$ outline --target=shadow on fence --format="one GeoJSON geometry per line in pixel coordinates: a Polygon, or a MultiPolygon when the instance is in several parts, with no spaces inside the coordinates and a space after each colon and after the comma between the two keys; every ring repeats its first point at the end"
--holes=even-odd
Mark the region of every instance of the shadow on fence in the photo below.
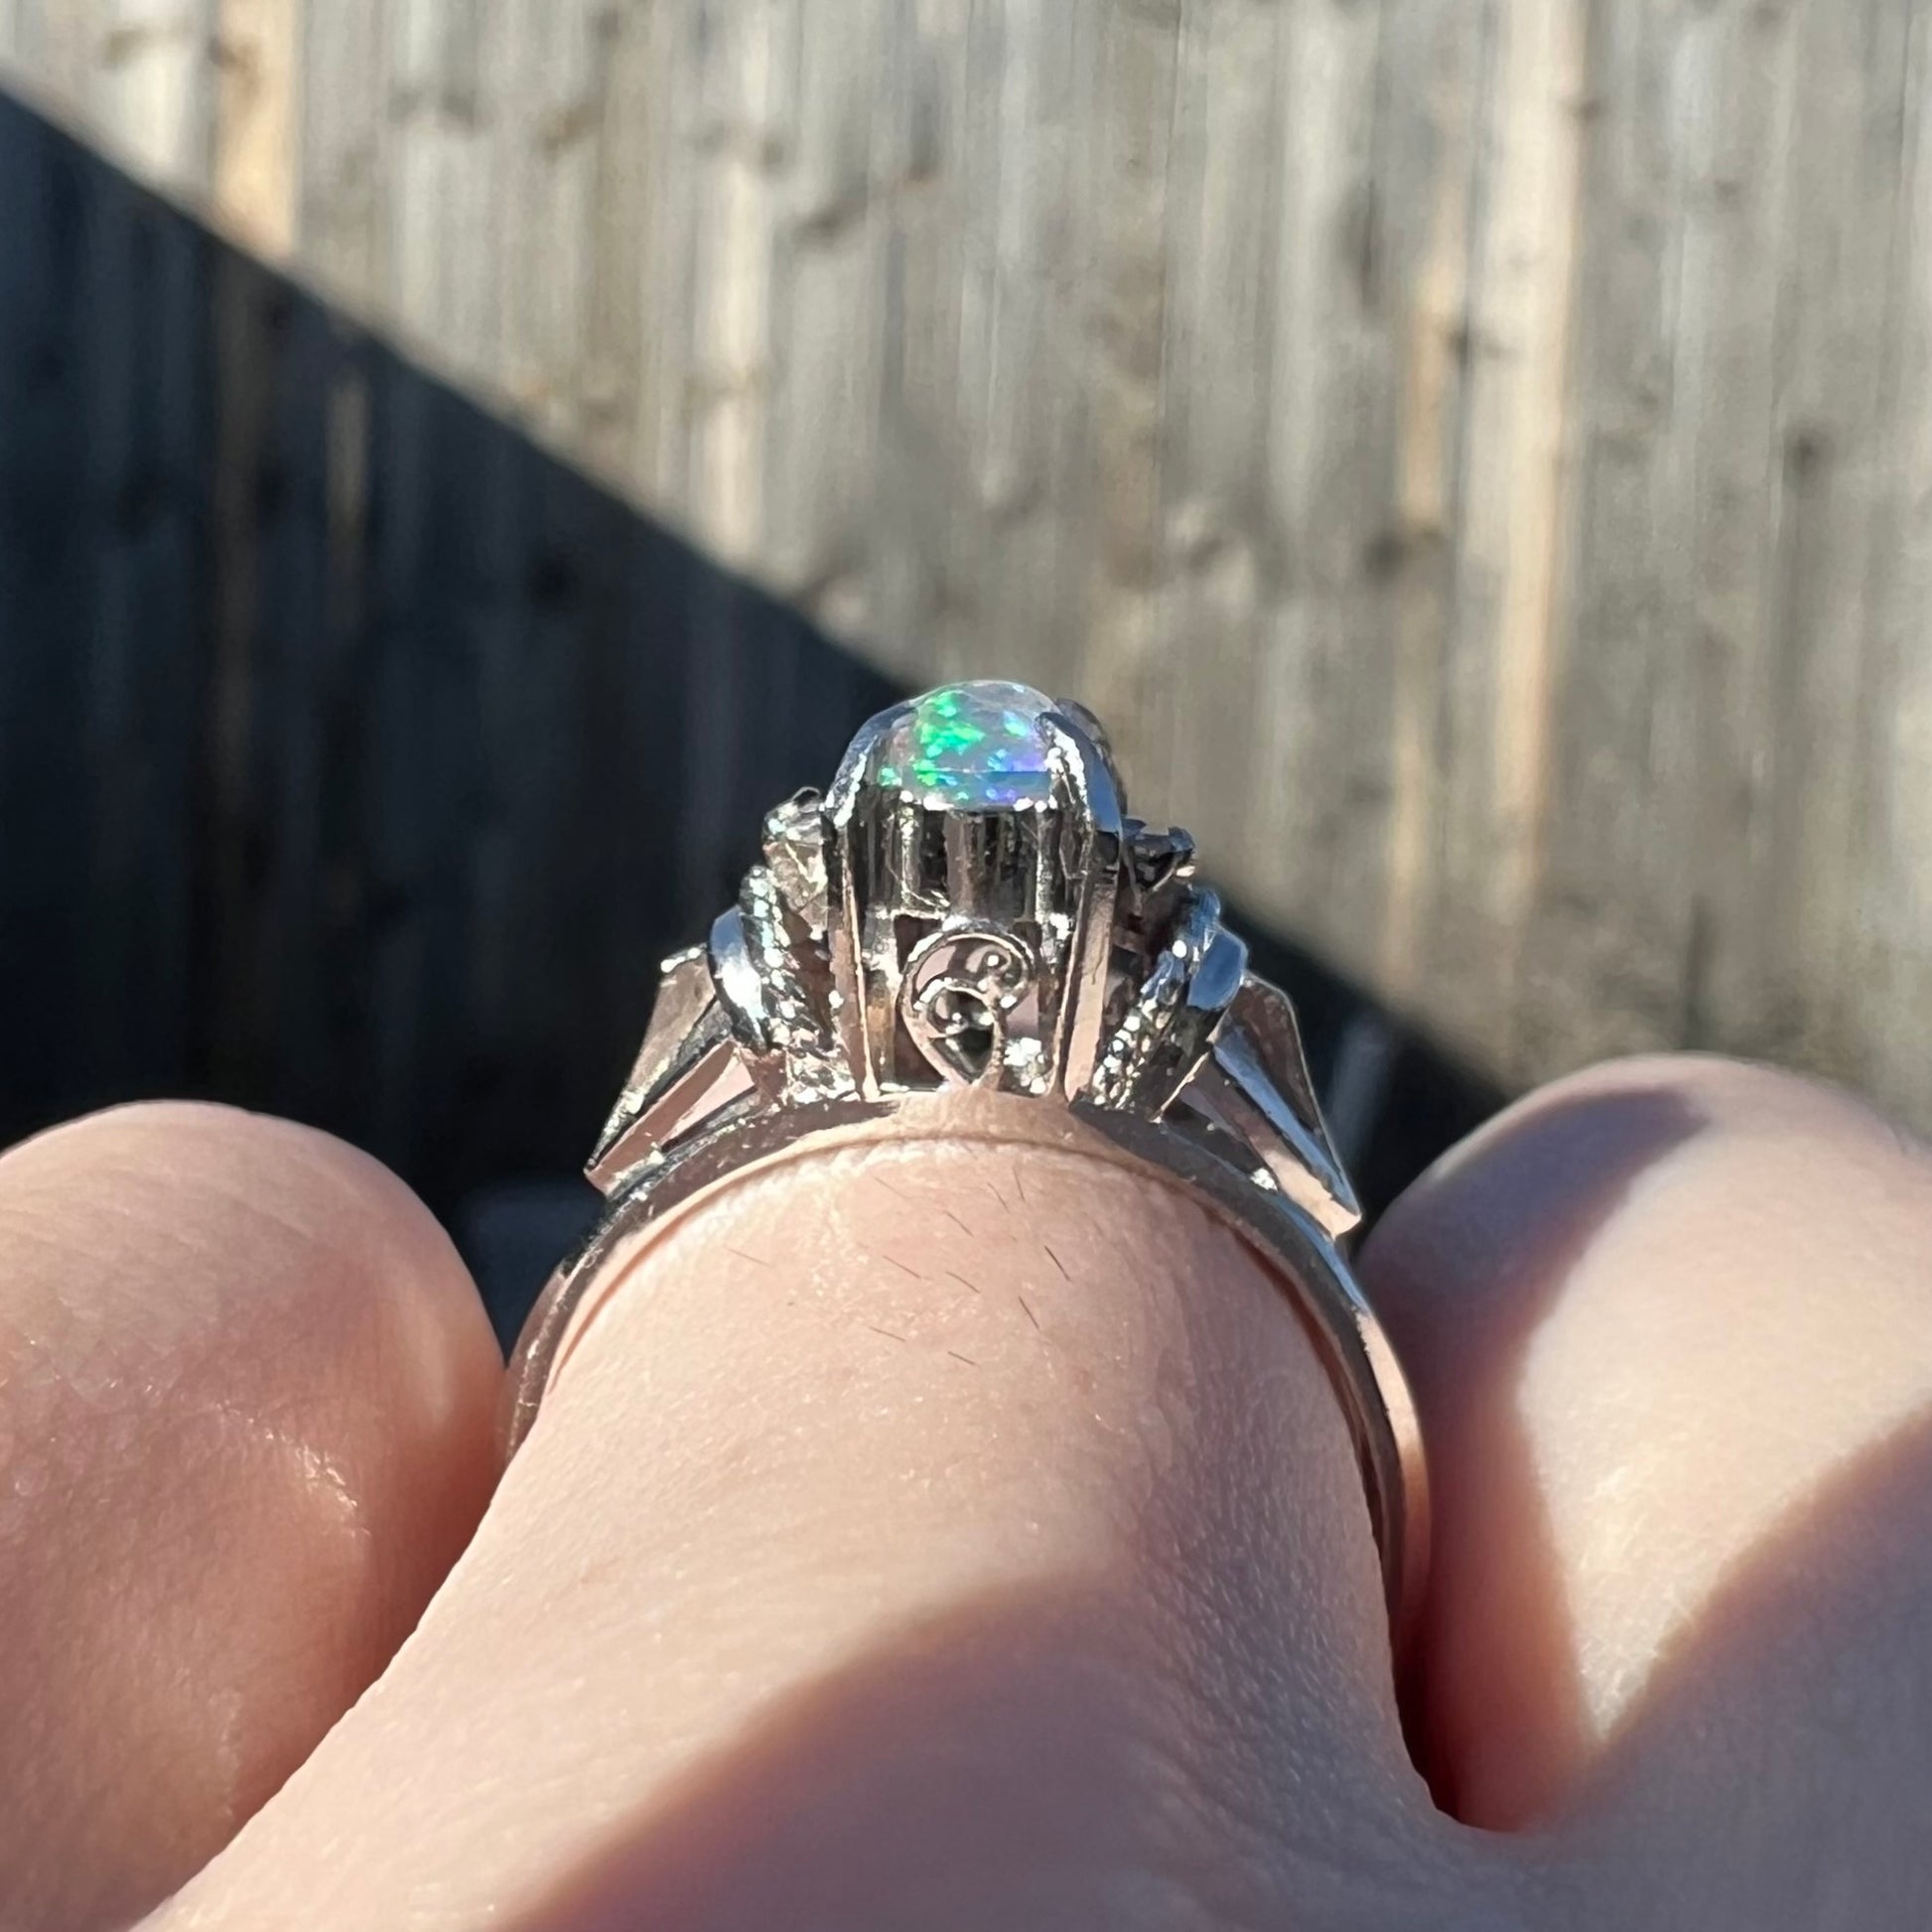
{"type": "MultiPolygon", "coordinates": [[[[660,955],[700,934],[749,859],[762,809],[797,784],[827,778],[853,726],[894,692],[811,626],[123,177],[15,101],[0,100],[0,1144],[73,1111],[135,1095],[190,1092],[289,1114],[332,1129],[389,1161],[468,1235],[503,1323],[513,1320],[533,1253],[582,1202],[527,1182],[571,1173],[629,1060],[660,955]]],[[[1291,946],[1262,944],[1260,962],[1302,1000],[1323,1086],[1371,1203],[1384,1200],[1494,1101],[1291,946]]]]}

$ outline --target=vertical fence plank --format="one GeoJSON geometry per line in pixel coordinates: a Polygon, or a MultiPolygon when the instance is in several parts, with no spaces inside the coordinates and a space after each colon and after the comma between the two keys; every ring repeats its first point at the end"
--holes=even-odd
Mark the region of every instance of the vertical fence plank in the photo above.
{"type": "Polygon", "coordinates": [[[1245,814],[1245,851],[1232,876],[1320,907],[1306,935],[1355,971],[1363,968],[1380,915],[1387,707],[1394,689],[1382,662],[1394,634],[1384,620],[1382,585],[1361,575],[1361,560],[1387,525],[1396,426],[1383,379],[1393,359],[1395,309],[1381,279],[1381,251],[1402,202],[1386,208],[1377,171],[1386,134],[1382,104],[1387,65],[1401,58],[1403,23],[1382,5],[1339,10],[1314,1],[1286,8],[1276,77],[1277,237],[1269,255],[1271,379],[1262,446],[1267,544],[1278,580],[1256,645],[1255,735],[1249,754],[1259,795],[1245,814]]]}
{"type": "Polygon", "coordinates": [[[212,38],[212,0],[89,0],[91,31],[86,48],[88,67],[85,100],[88,113],[110,141],[144,176],[177,189],[205,195],[210,182],[213,77],[208,53],[212,38]]]}
{"type": "Polygon", "coordinates": [[[1915,7],[1903,59],[1898,136],[1901,188],[1893,239],[1897,295],[1879,412],[1885,428],[1878,447],[1887,484],[1873,552],[1863,712],[1876,783],[1868,805],[1867,855],[1861,877],[1859,970],[1848,992],[1863,1007],[1861,1071],[1878,1095],[1924,1119],[1922,1054],[1898,1048],[1932,1035],[1932,977],[1926,973],[1924,935],[1932,915],[1932,871],[1925,860],[1925,828],[1932,823],[1932,10],[1915,7]]]}
{"type": "Polygon", "coordinates": [[[296,252],[326,286],[373,300],[387,285],[388,223],[393,193],[387,135],[391,82],[389,11],[395,0],[328,0],[302,6],[295,85],[293,219],[296,252]]]}
{"type": "Polygon", "coordinates": [[[86,457],[73,428],[84,419],[90,372],[84,343],[70,326],[87,283],[89,207],[84,172],[59,137],[12,103],[0,99],[0,162],[19,199],[19,246],[0,251],[0,422],[7,424],[9,458],[0,477],[0,803],[8,830],[0,876],[0,984],[9,1011],[32,1018],[9,1035],[6,1084],[30,1118],[72,1089],[71,1062],[86,1051],[81,1008],[68,993],[84,975],[88,895],[74,884],[86,880],[89,839],[84,729],[89,647],[87,583],[88,519],[86,457]]]}
{"type": "Polygon", "coordinates": [[[210,193],[213,208],[227,229],[272,258],[286,257],[294,239],[296,219],[296,63],[301,34],[302,0],[217,0],[211,27],[215,68],[211,130],[210,193]]]}

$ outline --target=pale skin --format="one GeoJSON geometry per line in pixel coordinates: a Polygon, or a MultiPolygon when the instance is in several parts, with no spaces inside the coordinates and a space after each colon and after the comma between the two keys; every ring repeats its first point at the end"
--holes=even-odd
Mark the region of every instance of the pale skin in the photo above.
{"type": "Polygon", "coordinates": [[[210,1108],[144,1106],[70,1125],[0,1158],[0,1921],[8,1932],[95,1929],[462,1932],[873,1928],[1558,1928],[1558,1932],[1924,1927],[1932,1910],[1932,1161],[1852,1100],[1786,1077],[1715,1061],[1645,1060],[1594,1070],[1530,1098],[1454,1155],[1383,1220],[1360,1263],[1415,1379],[1436,1464],[1438,1565],[1400,1720],[1367,1516],[1335,1402],[1280,1290],[1246,1249],[1182,1198],[1080,1157],[926,1142],[797,1164],[708,1204],[617,1287],[580,1336],[523,1452],[498,1484],[492,1434],[501,1370],[472,1285],[427,1211],[369,1160],[307,1130],[210,1108]]]}

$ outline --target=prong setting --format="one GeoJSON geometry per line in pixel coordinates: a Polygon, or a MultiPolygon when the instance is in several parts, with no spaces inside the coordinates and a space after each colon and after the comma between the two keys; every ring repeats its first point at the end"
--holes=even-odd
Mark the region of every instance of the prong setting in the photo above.
{"type": "Polygon", "coordinates": [[[587,1170],[611,1202],[594,1234],[558,1267],[525,1328],[510,1369],[505,1446],[521,1441],[594,1284],[717,1188],[775,1162],[878,1140],[959,1135],[1081,1152],[1185,1191],[1274,1260],[1320,1349],[1358,1449],[1398,1646],[1411,1626],[1427,1560],[1427,1475],[1415,1410],[1404,1377],[1338,1247],[1359,1213],[1316,1107],[1292,1005],[1246,970],[1247,948],[1222,922],[1219,898],[1194,879],[1192,840],[1126,816],[1119,772],[1091,715],[1020,685],[951,686],[882,714],[859,731],[826,796],[800,791],[766,816],[761,858],[703,945],[666,961],[650,1030],[587,1170]]]}
{"type": "MultiPolygon", "coordinates": [[[[947,686],[878,715],[859,730],[827,794],[802,789],[765,816],[762,857],[702,954],[721,1021],[711,1052],[738,1056],[737,1094],[750,1088],[776,1108],[879,1100],[937,1087],[980,1087],[1184,1124],[1256,1143],[1246,1172],[1322,1206],[1323,1221],[1344,1222],[1354,1209],[1319,1123],[1293,1026],[1246,994],[1246,946],[1222,924],[1219,897],[1195,882],[1191,836],[1127,815],[1115,761],[1091,714],[1020,684],[947,686]],[[1267,1035],[1259,1052],[1240,1031],[1248,1015],[1267,1035]]],[[[600,1146],[599,1180],[621,1173],[616,1155],[658,1144],[643,1096],[629,1092],[600,1146]]],[[[694,969],[688,955],[676,964],[681,988],[694,969]]]]}

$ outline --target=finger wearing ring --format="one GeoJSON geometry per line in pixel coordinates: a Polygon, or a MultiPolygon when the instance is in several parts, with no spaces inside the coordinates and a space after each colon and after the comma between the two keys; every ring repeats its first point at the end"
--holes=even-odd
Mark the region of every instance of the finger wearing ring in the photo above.
{"type": "Polygon", "coordinates": [[[1197,880],[1190,837],[1131,818],[1106,737],[1090,714],[1015,683],[983,682],[941,688],[873,718],[856,736],[828,792],[800,792],[766,816],[762,858],[702,945],[667,960],[644,1044],[587,1168],[609,1202],[596,1231],[556,1272],[532,1313],[512,1363],[503,1434],[512,1453],[533,1423],[547,1384],[611,1280],[677,1219],[746,1173],[832,1148],[885,1139],[969,1137],[1087,1152],[1192,1195],[1263,1255],[1313,1339],[1353,1435],[1398,1646],[1413,1624],[1427,1561],[1428,1493],[1422,1446],[1405,1377],[1343,1255],[1360,1209],[1320,1118],[1292,1004],[1255,973],[1213,891],[1197,880]]]}

